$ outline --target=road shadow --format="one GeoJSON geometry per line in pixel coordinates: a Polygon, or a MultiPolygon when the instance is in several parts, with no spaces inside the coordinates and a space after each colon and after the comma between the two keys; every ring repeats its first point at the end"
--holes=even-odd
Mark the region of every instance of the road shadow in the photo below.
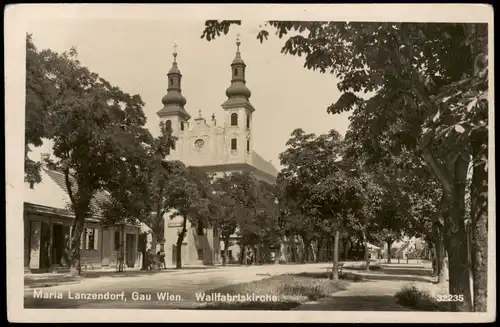
{"type": "Polygon", "coordinates": [[[370,269],[369,273],[364,268],[350,267],[345,267],[346,270],[351,271],[355,274],[359,271],[363,278],[370,280],[383,280],[406,281],[410,281],[433,282],[434,278],[432,273],[432,269],[430,269],[423,267],[394,267],[380,266],[375,269],[370,269]],[[366,274],[361,273],[366,271],[366,274]]]}
{"type": "MultiPolygon", "coordinates": [[[[339,273],[339,279],[354,282],[364,282],[368,281],[364,278],[365,277],[358,274],[347,272],[343,272],[339,273]]],[[[331,279],[331,272],[304,272],[297,274],[293,275],[307,277],[318,279],[331,279]]]]}
{"type": "Polygon", "coordinates": [[[413,311],[412,309],[406,308],[398,304],[393,296],[383,295],[385,296],[338,296],[330,297],[325,301],[317,303],[305,303],[300,308],[301,311],[413,311]]]}
{"type": "Polygon", "coordinates": [[[92,271],[82,272],[82,278],[90,278],[111,277],[116,278],[125,277],[123,278],[130,277],[138,277],[158,274],[175,272],[178,271],[192,271],[203,270],[216,269],[219,267],[211,266],[206,266],[202,267],[183,267],[179,269],[175,268],[170,268],[154,270],[149,271],[147,270],[115,272],[111,271],[92,271]]]}
{"type": "Polygon", "coordinates": [[[81,282],[82,280],[95,279],[104,277],[109,278],[126,278],[148,276],[160,274],[166,274],[178,271],[194,272],[212,269],[216,269],[218,267],[210,266],[205,267],[184,267],[180,269],[172,268],[163,269],[150,271],[146,270],[123,271],[119,272],[106,270],[82,271],[80,276],[72,276],[68,273],[61,273],[52,275],[50,274],[36,274],[24,276],[24,288],[31,288],[50,287],[65,284],[72,284],[81,282]]]}
{"type": "Polygon", "coordinates": [[[422,268],[413,268],[393,267],[382,267],[381,271],[386,274],[391,275],[410,275],[421,276],[432,277],[432,269],[422,268]]]}
{"type": "Polygon", "coordinates": [[[25,278],[24,281],[24,287],[27,288],[37,288],[50,287],[65,284],[73,284],[81,282],[81,278],[77,277],[68,277],[70,276],[65,277],[57,276],[59,277],[55,277],[40,279],[33,279],[25,278]]]}

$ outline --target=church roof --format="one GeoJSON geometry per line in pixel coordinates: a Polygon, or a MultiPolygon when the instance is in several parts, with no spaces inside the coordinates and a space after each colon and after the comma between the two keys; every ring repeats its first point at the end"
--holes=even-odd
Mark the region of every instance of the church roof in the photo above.
{"type": "Polygon", "coordinates": [[[275,177],[277,176],[279,171],[277,170],[271,162],[267,161],[255,151],[252,151],[252,166],[259,170],[275,177]]]}
{"type": "Polygon", "coordinates": [[[165,106],[160,110],[156,113],[160,117],[166,116],[179,115],[188,120],[192,117],[190,115],[183,107],[175,105],[173,106],[165,106]]]}

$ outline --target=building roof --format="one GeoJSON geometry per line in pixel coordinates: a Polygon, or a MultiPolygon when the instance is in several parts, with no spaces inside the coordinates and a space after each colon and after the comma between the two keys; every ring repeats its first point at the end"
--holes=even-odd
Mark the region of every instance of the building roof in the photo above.
{"type": "Polygon", "coordinates": [[[279,171],[277,170],[271,162],[267,161],[260,155],[255,151],[252,151],[252,166],[253,166],[257,169],[274,177],[277,177],[279,171]]]}
{"type": "Polygon", "coordinates": [[[377,246],[370,243],[367,243],[367,247],[370,249],[376,250],[380,250],[381,248],[377,246]]]}
{"type": "Polygon", "coordinates": [[[70,200],[68,194],[62,190],[60,186],[48,175],[45,169],[42,169],[40,173],[41,175],[41,182],[33,185],[31,189],[29,183],[25,183],[24,196],[24,202],[27,203],[40,206],[45,206],[61,210],[65,210],[69,212],[69,206],[70,200]]]}
{"type": "MultiPolygon", "coordinates": [[[[71,211],[70,208],[71,202],[65,180],[65,175],[62,173],[44,168],[41,169],[42,180],[39,184],[35,184],[32,189],[28,187],[25,193],[25,202],[45,206],[71,211]]],[[[101,212],[99,204],[109,200],[108,195],[104,192],[98,190],[91,201],[91,209],[94,215],[100,216],[101,212]]],[[[72,183],[73,192],[77,192],[77,186],[73,177],[69,176],[72,183]]]]}

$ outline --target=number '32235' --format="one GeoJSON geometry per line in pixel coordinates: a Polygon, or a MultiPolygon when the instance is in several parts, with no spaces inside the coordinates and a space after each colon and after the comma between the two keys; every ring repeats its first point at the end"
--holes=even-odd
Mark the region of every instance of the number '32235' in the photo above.
{"type": "Polygon", "coordinates": [[[462,295],[438,295],[437,294],[436,299],[438,302],[463,302],[464,300],[464,296],[462,295]]]}

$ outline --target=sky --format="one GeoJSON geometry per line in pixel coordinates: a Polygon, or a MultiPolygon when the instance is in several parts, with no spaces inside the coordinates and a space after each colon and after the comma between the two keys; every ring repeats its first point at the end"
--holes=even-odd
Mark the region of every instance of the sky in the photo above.
{"type": "MultiPolygon", "coordinates": [[[[159,119],[156,112],[162,108],[161,98],[167,93],[167,73],[172,65],[174,44],[177,44],[177,61],[182,74],[182,92],[187,100],[186,109],[193,117],[197,117],[200,108],[204,117],[216,116],[222,118],[223,112],[221,105],[226,99],[225,90],[230,84],[231,74],[230,65],[236,53],[236,34],[240,34],[242,56],[247,66],[246,71],[247,85],[252,93],[250,100],[256,109],[253,115],[253,129],[254,149],[280,169],[278,156],[286,147],[286,143],[294,129],[299,128],[318,134],[325,133],[332,129],[344,134],[349,126],[348,114],[330,115],[325,109],[341,95],[335,86],[338,82],[335,76],[305,69],[303,58],[281,54],[280,50],[284,42],[272,34],[262,45],[256,37],[261,22],[245,22],[240,26],[234,26],[228,34],[210,42],[200,37],[204,28],[204,20],[78,19],[54,19],[42,21],[32,21],[28,28],[38,49],[49,48],[60,53],[75,46],[82,64],[130,94],[139,94],[145,103],[144,110],[147,117],[147,126],[154,136],[159,134],[159,119]]],[[[29,156],[36,160],[40,152],[47,152],[51,146],[44,145],[29,156]]]]}

